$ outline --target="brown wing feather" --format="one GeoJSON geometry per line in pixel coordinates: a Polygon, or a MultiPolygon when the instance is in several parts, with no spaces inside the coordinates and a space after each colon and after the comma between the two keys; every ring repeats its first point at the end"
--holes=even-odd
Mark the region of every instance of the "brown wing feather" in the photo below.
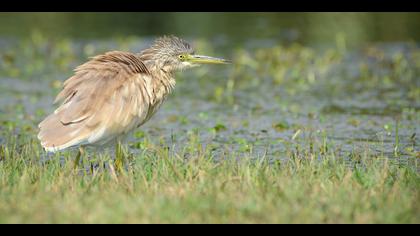
{"type": "Polygon", "coordinates": [[[96,131],[105,125],[110,129],[118,129],[117,125],[129,125],[139,108],[138,107],[145,102],[142,96],[136,96],[141,90],[142,84],[138,77],[151,75],[147,68],[138,57],[133,54],[124,52],[114,51],[93,58],[84,64],[76,68],[74,76],[65,81],[63,90],[57,96],[55,102],[63,102],[56,110],[56,111],[39,124],[40,131],[38,136],[45,149],[54,151],[85,142],[87,138],[92,136],[92,132],[96,131]],[[112,123],[110,117],[119,116],[115,120],[122,124],[112,123]]]}

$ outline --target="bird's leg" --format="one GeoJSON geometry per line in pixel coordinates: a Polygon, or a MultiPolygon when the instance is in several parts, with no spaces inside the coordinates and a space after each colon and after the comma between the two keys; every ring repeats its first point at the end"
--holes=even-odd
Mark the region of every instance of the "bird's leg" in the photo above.
{"type": "Polygon", "coordinates": [[[79,150],[74,162],[74,168],[75,170],[78,166],[80,161],[81,156],[84,155],[85,151],[84,153],[84,148],[81,146],[80,145],[79,150]]]}
{"type": "Polygon", "coordinates": [[[114,162],[117,171],[120,172],[123,170],[124,156],[124,154],[122,148],[121,142],[119,140],[116,142],[115,155],[115,164],[114,162]]]}

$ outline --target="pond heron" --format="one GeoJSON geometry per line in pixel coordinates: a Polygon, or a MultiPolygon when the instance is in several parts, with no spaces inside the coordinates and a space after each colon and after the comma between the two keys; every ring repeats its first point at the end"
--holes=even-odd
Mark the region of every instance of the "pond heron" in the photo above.
{"type": "Polygon", "coordinates": [[[57,95],[54,104],[61,102],[60,106],[40,123],[38,137],[44,149],[49,152],[54,152],[73,147],[79,147],[79,159],[84,146],[91,146],[104,145],[116,140],[118,144],[120,139],[149,120],[156,112],[175,86],[174,72],[203,64],[229,64],[229,60],[207,56],[197,55],[190,44],[175,36],[165,36],[159,38],[148,48],[138,53],[133,53],[118,51],[112,51],[90,58],[90,60],[76,68],[74,75],[65,81],[62,91],[57,95]]]}

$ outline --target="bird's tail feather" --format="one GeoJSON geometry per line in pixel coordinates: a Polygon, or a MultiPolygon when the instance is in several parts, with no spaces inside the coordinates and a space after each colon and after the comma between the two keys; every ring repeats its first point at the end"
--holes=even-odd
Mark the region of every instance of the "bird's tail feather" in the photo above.
{"type": "Polygon", "coordinates": [[[50,152],[54,152],[58,151],[75,146],[83,144],[86,142],[86,135],[83,135],[83,127],[81,123],[77,123],[71,124],[66,125],[61,122],[58,114],[53,113],[44,119],[39,125],[40,132],[39,130],[38,138],[41,142],[41,144],[46,151],[50,152]]]}

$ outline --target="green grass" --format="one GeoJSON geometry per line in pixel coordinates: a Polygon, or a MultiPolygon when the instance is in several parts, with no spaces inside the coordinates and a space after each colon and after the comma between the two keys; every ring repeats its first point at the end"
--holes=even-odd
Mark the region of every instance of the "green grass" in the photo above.
{"type": "Polygon", "coordinates": [[[373,157],[366,154],[361,156],[358,164],[350,164],[331,152],[312,152],[301,156],[290,153],[290,160],[269,162],[264,158],[252,161],[248,158],[238,159],[233,156],[224,156],[221,160],[215,161],[208,150],[199,150],[193,142],[185,144],[194,155],[187,159],[171,152],[144,140],[144,153],[126,158],[126,168],[121,172],[116,172],[109,155],[96,156],[84,160],[85,167],[89,167],[91,163],[100,164],[91,172],[90,168],[73,170],[73,153],[65,152],[61,163],[58,155],[52,157],[49,162],[39,163],[40,148],[36,142],[32,140],[21,146],[10,143],[0,148],[0,223],[420,223],[419,195],[420,179],[419,173],[412,167],[392,164],[380,156],[373,157]],[[314,156],[320,156],[322,160],[316,160],[314,156]]]}

